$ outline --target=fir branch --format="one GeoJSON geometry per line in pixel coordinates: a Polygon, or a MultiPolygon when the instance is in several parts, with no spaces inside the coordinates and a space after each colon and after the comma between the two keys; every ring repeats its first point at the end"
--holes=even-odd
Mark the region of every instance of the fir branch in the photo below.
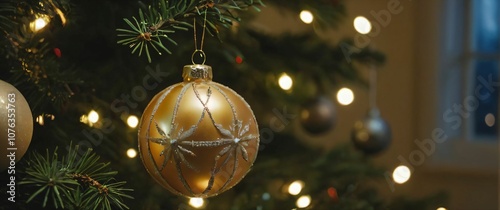
{"type": "Polygon", "coordinates": [[[64,15],[68,9],[68,3],[64,0],[45,0],[31,2],[21,1],[14,1],[0,4],[1,8],[0,21],[6,24],[0,24],[0,29],[4,29],[5,36],[0,41],[6,48],[0,51],[2,58],[5,58],[6,64],[9,68],[12,83],[16,85],[31,83],[22,91],[27,94],[30,104],[34,110],[44,106],[49,103],[53,103],[58,107],[65,103],[74,94],[71,87],[82,83],[82,81],[73,68],[68,68],[61,64],[61,60],[54,54],[54,47],[47,40],[51,38],[50,33],[43,29],[35,33],[30,26],[38,15],[46,16],[51,20],[48,24],[57,24],[55,20],[58,19],[64,25],[65,18],[64,15]]]}
{"type": "Polygon", "coordinates": [[[221,26],[227,28],[232,25],[232,21],[240,21],[232,12],[232,10],[243,10],[252,7],[258,11],[258,5],[263,6],[262,0],[222,0],[218,2],[202,0],[184,0],[178,1],[160,0],[144,10],[139,9],[139,18],[132,17],[132,21],[124,17],[124,21],[129,28],[125,29],[121,28],[117,29],[119,39],[117,43],[128,46],[132,49],[132,53],[137,53],[140,57],[144,50],[149,62],[152,62],[150,48],[154,49],[160,56],[162,52],[172,53],[165,45],[162,41],[166,41],[177,46],[177,44],[168,34],[172,34],[180,30],[186,31],[194,26],[191,24],[192,18],[197,18],[198,23],[204,20],[198,20],[206,16],[206,20],[208,32],[214,35],[218,36],[219,32],[218,27],[221,26]]]}
{"type": "Polygon", "coordinates": [[[108,194],[109,192],[108,188],[100,183],[98,181],[87,175],[79,174],[70,174],[70,177],[75,180],[76,180],[83,185],[88,185],[96,188],[100,194],[105,193],[103,194],[108,194]]]}
{"type": "Polygon", "coordinates": [[[126,182],[113,182],[113,177],[117,172],[108,170],[109,163],[99,163],[99,157],[90,148],[81,156],[78,154],[79,146],[70,146],[68,154],[60,159],[56,149],[51,156],[47,150],[45,157],[38,153],[34,153],[32,157],[27,162],[28,166],[26,170],[27,176],[18,184],[32,186],[35,192],[28,198],[27,203],[35,199],[43,199],[43,208],[48,205],[50,199],[54,208],[91,209],[112,209],[112,207],[116,207],[120,209],[128,209],[127,205],[122,202],[124,198],[133,198],[126,193],[133,190],[122,187],[126,182]]]}

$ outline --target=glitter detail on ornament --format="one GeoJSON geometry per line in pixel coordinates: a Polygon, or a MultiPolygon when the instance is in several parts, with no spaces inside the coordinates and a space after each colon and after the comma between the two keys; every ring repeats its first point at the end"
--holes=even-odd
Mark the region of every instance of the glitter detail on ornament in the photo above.
{"type": "Polygon", "coordinates": [[[184,82],[170,86],[155,96],[145,110],[141,120],[141,126],[139,130],[139,149],[144,165],[153,178],[160,184],[172,192],[189,197],[199,197],[204,198],[217,195],[233,187],[243,178],[253,164],[257,154],[259,142],[259,134],[256,120],[248,104],[236,93],[227,87],[212,81],[211,66],[195,64],[185,66],[183,74],[184,82]]]}

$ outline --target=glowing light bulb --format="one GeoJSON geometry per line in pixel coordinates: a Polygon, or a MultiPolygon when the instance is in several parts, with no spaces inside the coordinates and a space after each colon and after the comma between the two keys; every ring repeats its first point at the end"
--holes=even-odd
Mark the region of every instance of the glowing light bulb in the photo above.
{"type": "Polygon", "coordinates": [[[311,202],[311,196],[307,195],[302,195],[304,196],[299,197],[296,202],[296,206],[299,208],[305,208],[309,206],[311,202]]]}
{"type": "Polygon", "coordinates": [[[44,119],[43,115],[39,115],[36,119],[36,123],[37,121],[39,124],[43,126],[44,124],[44,119]]]}
{"type": "Polygon", "coordinates": [[[33,32],[36,32],[42,29],[47,25],[50,20],[47,15],[42,15],[34,20],[34,21],[30,23],[30,26],[33,32]]]}
{"type": "Polygon", "coordinates": [[[495,125],[495,117],[492,113],[488,113],[485,117],[485,122],[487,126],[492,127],[495,125]]]}
{"type": "Polygon", "coordinates": [[[342,105],[348,105],[352,103],[354,99],[354,94],[352,90],[344,87],[345,88],[341,88],[337,93],[337,98],[338,102],[342,105]]]}
{"type": "Polygon", "coordinates": [[[302,10],[300,14],[300,18],[304,23],[309,24],[313,22],[314,18],[314,17],[311,12],[307,10],[302,10]]]}
{"type": "Polygon", "coordinates": [[[195,208],[199,208],[203,207],[204,203],[204,199],[202,198],[190,198],[189,202],[189,206],[190,205],[195,208]]]}
{"type": "Polygon", "coordinates": [[[297,195],[302,191],[304,184],[305,183],[299,180],[297,180],[293,182],[288,186],[288,190],[289,194],[293,195],[297,195]]]}
{"type": "Polygon", "coordinates": [[[138,117],[134,115],[130,115],[127,119],[127,123],[129,127],[134,128],[136,128],[139,122],[139,121],[138,117]]]}
{"type": "Polygon", "coordinates": [[[284,90],[289,90],[291,89],[293,85],[293,81],[292,78],[285,73],[283,73],[280,77],[278,81],[280,87],[284,90]]]}
{"type": "Polygon", "coordinates": [[[354,27],[358,33],[364,34],[368,34],[371,31],[372,27],[372,26],[369,20],[362,16],[359,16],[354,19],[354,27]]]}
{"type": "Polygon", "coordinates": [[[129,158],[135,158],[137,155],[137,151],[133,148],[129,148],[131,149],[128,149],[126,153],[129,158]]]}
{"type": "Polygon", "coordinates": [[[406,182],[410,179],[411,173],[410,169],[407,166],[401,165],[397,167],[396,167],[392,174],[393,178],[394,181],[399,184],[402,184],[406,182]]]}
{"type": "Polygon", "coordinates": [[[447,210],[447,209],[443,207],[440,207],[435,210],[447,210]]]}
{"type": "Polygon", "coordinates": [[[99,118],[99,114],[94,110],[91,110],[88,115],[88,120],[90,123],[94,123],[98,122],[99,118]]]}

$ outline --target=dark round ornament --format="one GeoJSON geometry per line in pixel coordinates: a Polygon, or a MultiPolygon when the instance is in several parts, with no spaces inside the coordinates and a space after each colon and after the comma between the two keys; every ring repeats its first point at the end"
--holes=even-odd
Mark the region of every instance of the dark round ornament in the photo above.
{"type": "Polygon", "coordinates": [[[386,149],[390,144],[392,137],[391,133],[391,129],[388,123],[384,119],[380,117],[380,113],[378,109],[372,108],[369,112],[365,119],[356,122],[353,129],[351,134],[351,138],[356,148],[362,151],[366,154],[371,155],[376,154],[386,149]]]}
{"type": "Polygon", "coordinates": [[[300,122],[302,126],[307,132],[311,134],[316,135],[322,134],[334,128],[337,116],[335,106],[332,101],[328,98],[324,96],[320,96],[308,101],[301,107],[300,112],[300,122]]]}

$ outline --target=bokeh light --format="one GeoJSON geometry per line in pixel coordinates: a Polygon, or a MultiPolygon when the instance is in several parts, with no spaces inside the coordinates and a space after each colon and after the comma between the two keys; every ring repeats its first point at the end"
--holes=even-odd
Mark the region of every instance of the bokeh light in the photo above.
{"type": "Polygon", "coordinates": [[[492,113],[488,113],[485,117],[485,122],[487,126],[492,127],[495,125],[495,121],[496,121],[495,117],[492,113]]]}
{"type": "Polygon", "coordinates": [[[352,90],[344,87],[345,88],[341,88],[337,93],[337,98],[338,102],[342,105],[347,105],[351,104],[354,100],[354,94],[352,90]]]}
{"type": "Polygon", "coordinates": [[[88,120],[90,123],[94,123],[98,122],[99,118],[99,114],[94,110],[91,110],[88,115],[88,120]]]}
{"type": "Polygon", "coordinates": [[[399,184],[402,184],[406,182],[410,179],[411,175],[411,171],[410,170],[407,166],[403,165],[399,165],[401,166],[396,167],[392,174],[393,178],[394,181],[399,184]]]}
{"type": "Polygon", "coordinates": [[[297,180],[293,182],[288,186],[288,190],[289,194],[293,195],[297,195],[302,191],[304,184],[305,183],[299,180],[297,180]]]}
{"type": "Polygon", "coordinates": [[[299,197],[296,202],[296,206],[299,208],[305,208],[309,206],[311,202],[311,196],[307,195],[302,195],[304,196],[299,197]]]}
{"type": "Polygon", "coordinates": [[[366,18],[362,16],[359,16],[355,18],[353,23],[356,31],[361,34],[367,34],[371,31],[372,27],[372,26],[369,20],[366,18]]]}
{"type": "Polygon", "coordinates": [[[129,158],[135,158],[137,155],[137,151],[133,148],[129,148],[131,149],[128,149],[126,153],[129,158]]]}
{"type": "Polygon", "coordinates": [[[309,24],[313,22],[314,18],[311,12],[307,10],[302,10],[300,14],[300,18],[304,23],[309,24]]]}
{"type": "Polygon", "coordinates": [[[278,82],[280,87],[284,90],[289,90],[291,89],[293,85],[293,81],[291,77],[285,73],[283,73],[279,78],[278,82]]]}
{"type": "Polygon", "coordinates": [[[127,119],[127,123],[129,127],[134,128],[136,128],[139,122],[139,121],[138,117],[134,115],[130,115],[127,119]]]}

